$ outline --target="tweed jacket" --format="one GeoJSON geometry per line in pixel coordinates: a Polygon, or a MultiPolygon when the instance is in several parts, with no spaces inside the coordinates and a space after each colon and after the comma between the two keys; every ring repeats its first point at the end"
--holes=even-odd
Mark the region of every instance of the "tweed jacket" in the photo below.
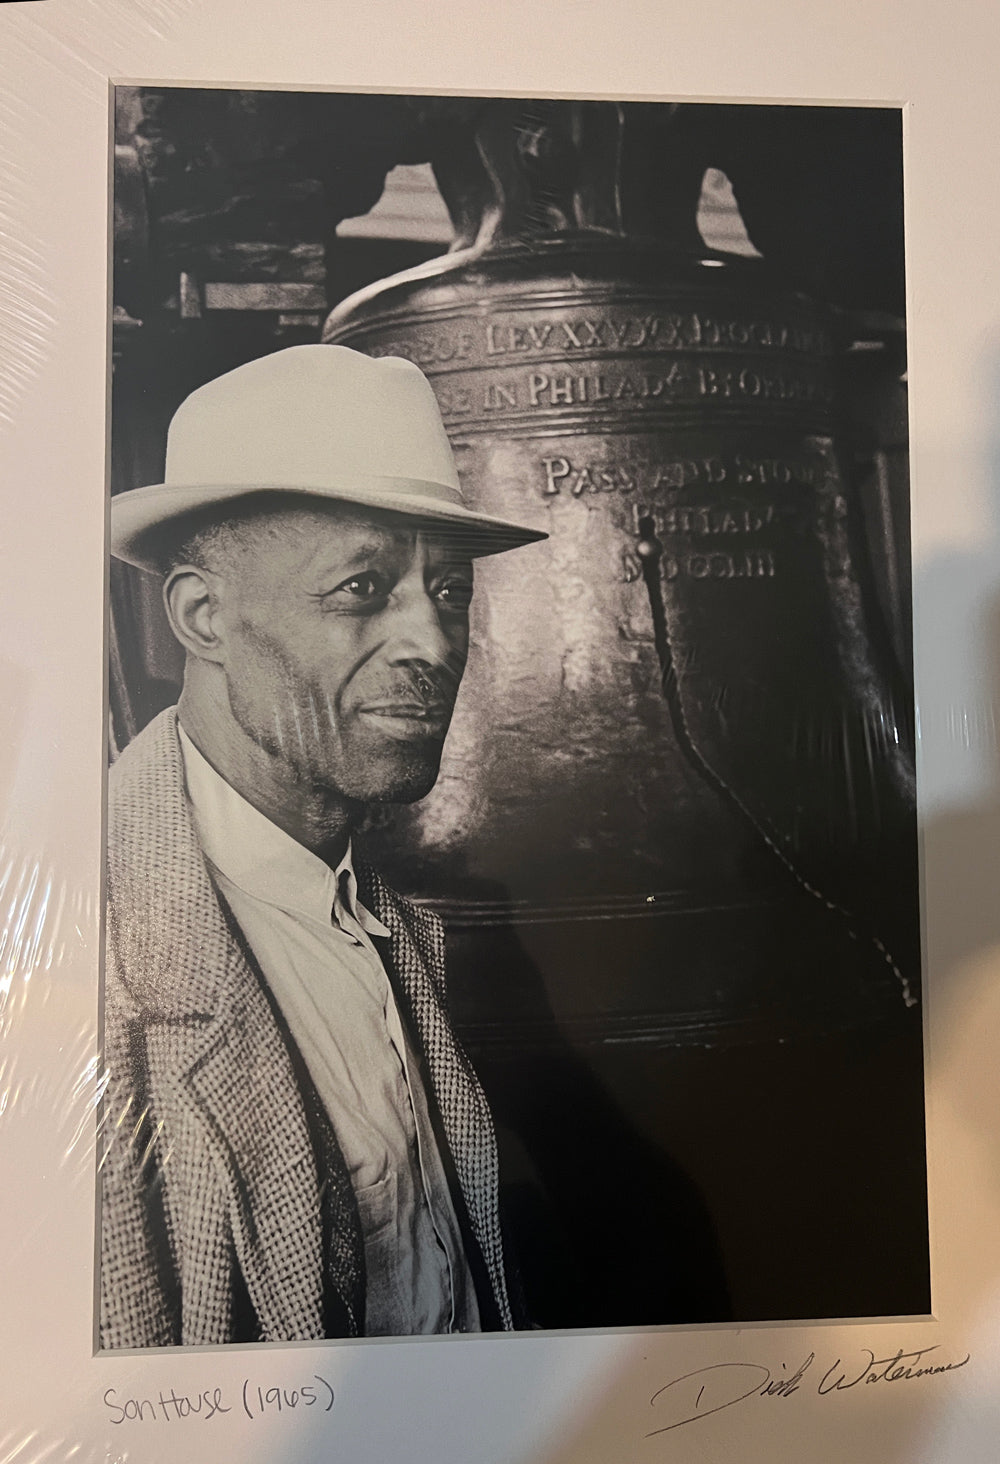
{"type": "MultiPolygon", "coordinates": [[[[258,969],[211,880],[189,813],[174,708],[147,726],[112,767],[109,785],[104,1013],[106,1088],[102,1116],[100,1340],[102,1348],[211,1344],[248,1339],[238,1318],[250,1308],[257,1340],[292,1340],[331,1336],[327,1295],[339,1300],[334,1335],[364,1334],[364,1246],[351,1184],[332,1129],[320,1165],[297,1053],[292,1050],[258,969]]],[[[447,1019],[442,928],[434,915],[391,892],[373,871],[358,861],[359,892],[364,903],[390,931],[386,965],[423,1056],[425,1079],[437,1106],[454,1176],[502,1325],[511,1328],[499,1223],[496,1143],[486,1100],[447,1019]]]]}

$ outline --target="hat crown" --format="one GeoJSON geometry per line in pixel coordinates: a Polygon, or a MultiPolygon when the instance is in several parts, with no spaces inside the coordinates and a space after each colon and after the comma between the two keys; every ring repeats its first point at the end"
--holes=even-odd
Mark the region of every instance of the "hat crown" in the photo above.
{"type": "Polygon", "coordinates": [[[272,485],[322,491],[335,479],[355,474],[361,478],[403,479],[438,486],[449,500],[460,501],[459,480],[434,393],[418,367],[398,357],[370,358],[343,346],[309,345],[284,349],[243,365],[193,392],[176,412],[168,432],[166,472],[167,484],[272,485]]]}
{"type": "Polygon", "coordinates": [[[165,482],[131,488],[111,498],[110,547],[118,559],[155,573],[162,572],[172,540],[190,515],[226,517],[237,503],[265,493],[304,495],[392,514],[458,535],[471,557],[496,553],[548,537],[544,532],[469,508],[464,501],[452,452],[432,387],[416,364],[396,357],[371,358],[344,346],[312,345],[289,347],[239,367],[199,388],[180,405],[169,428],[165,482]]]}

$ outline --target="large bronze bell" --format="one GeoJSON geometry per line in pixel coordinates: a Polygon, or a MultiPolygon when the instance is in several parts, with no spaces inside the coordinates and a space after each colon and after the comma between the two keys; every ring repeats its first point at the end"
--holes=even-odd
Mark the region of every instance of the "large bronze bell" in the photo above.
{"type": "MultiPolygon", "coordinates": [[[[621,187],[626,114],[614,104],[497,104],[436,168],[460,237],[452,255],[373,286],[336,308],[323,338],[416,361],[433,381],[469,499],[477,506],[548,531],[548,542],[480,564],[471,658],[437,787],[423,803],[394,813],[368,835],[379,863],[401,888],[437,902],[471,971],[492,969],[490,929],[506,924],[541,971],[560,1022],[583,1040],[709,1038],[863,1022],[914,998],[917,982],[913,799],[908,704],[877,618],[839,417],[845,324],[828,309],[783,285],[763,261],[713,254],[699,246],[693,220],[699,174],[666,176],[669,197],[629,216],[621,187]]],[[[668,146],[671,108],[641,110],[643,144],[654,157],[668,146]]]]}

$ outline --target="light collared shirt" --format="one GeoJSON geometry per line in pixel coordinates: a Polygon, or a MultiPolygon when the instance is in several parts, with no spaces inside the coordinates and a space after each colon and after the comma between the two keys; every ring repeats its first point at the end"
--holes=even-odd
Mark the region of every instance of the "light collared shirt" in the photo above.
{"type": "Polygon", "coordinates": [[[366,1335],[397,1335],[479,1330],[479,1318],[474,1289],[413,1046],[401,1020],[392,987],[371,938],[390,934],[359,901],[350,847],[335,871],[258,811],[221,778],[179,726],[187,790],[197,834],[214,879],[247,940],[324,1104],[349,1172],[360,1215],[366,1262],[366,1335]]]}

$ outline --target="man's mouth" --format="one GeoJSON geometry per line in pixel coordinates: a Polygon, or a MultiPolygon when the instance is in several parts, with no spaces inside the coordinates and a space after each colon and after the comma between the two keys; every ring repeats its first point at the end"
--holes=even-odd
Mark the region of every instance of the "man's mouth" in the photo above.
{"type": "Polygon", "coordinates": [[[395,700],[362,705],[359,709],[360,714],[377,722],[384,730],[392,735],[434,735],[442,733],[447,727],[452,711],[451,703],[439,701],[429,702],[410,700],[395,700]]]}

